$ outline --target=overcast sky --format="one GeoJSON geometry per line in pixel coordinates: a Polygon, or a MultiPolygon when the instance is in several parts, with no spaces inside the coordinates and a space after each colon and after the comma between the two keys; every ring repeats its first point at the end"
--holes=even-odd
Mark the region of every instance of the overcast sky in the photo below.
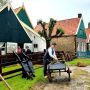
{"type": "Polygon", "coordinates": [[[90,23],[90,0],[12,0],[12,4],[13,8],[18,8],[16,7],[22,6],[22,5],[24,1],[24,5],[29,16],[32,22],[33,26],[37,25],[36,24],[37,20],[42,19],[44,21],[48,22],[50,18],[53,18],[57,20],[61,20],[71,18],[77,17],[78,12],[79,13],[82,13],[84,22],[86,27],[87,27],[88,23],[89,21],[90,23]]]}

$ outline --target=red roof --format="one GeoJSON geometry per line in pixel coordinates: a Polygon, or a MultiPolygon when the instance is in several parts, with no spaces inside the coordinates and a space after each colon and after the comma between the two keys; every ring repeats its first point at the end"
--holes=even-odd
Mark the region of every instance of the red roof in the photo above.
{"type": "Polygon", "coordinates": [[[86,28],[86,33],[87,37],[86,41],[88,44],[89,40],[90,32],[90,28],[86,28]]]}
{"type": "Polygon", "coordinates": [[[18,11],[21,7],[17,7],[19,8],[15,8],[14,10],[17,14],[18,11]]]}
{"type": "Polygon", "coordinates": [[[38,24],[38,26],[37,24],[34,30],[38,33],[38,32],[43,30],[42,26],[40,25],[42,24],[38,24]]]}
{"type": "MultiPolygon", "coordinates": [[[[54,27],[52,34],[52,36],[56,35],[57,30],[58,28],[62,28],[64,30],[64,34],[67,35],[75,35],[80,21],[80,18],[71,18],[73,19],[69,19],[58,21],[57,21],[55,26],[54,27]]],[[[42,27],[39,25],[41,24],[37,25],[35,28],[35,31],[38,32],[42,27]],[[39,29],[39,27],[40,27],[40,28],[39,29]]],[[[48,27],[48,25],[46,25],[46,30],[48,27]]]]}

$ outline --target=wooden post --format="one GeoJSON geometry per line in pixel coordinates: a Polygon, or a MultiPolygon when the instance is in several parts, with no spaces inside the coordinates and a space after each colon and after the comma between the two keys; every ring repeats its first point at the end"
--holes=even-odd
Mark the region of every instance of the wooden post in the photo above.
{"type": "Polygon", "coordinates": [[[0,59],[0,74],[2,74],[2,68],[1,61],[1,57],[0,59]]]}
{"type": "Polygon", "coordinates": [[[5,54],[7,54],[7,41],[5,44],[5,54]]]}

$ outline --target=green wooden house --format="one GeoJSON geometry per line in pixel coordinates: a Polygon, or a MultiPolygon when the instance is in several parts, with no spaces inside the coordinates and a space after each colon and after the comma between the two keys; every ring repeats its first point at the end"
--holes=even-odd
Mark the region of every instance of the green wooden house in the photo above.
{"type": "Polygon", "coordinates": [[[76,37],[77,41],[77,50],[78,54],[77,52],[78,56],[84,57],[86,55],[87,47],[86,40],[87,38],[84,24],[83,20],[81,18],[80,26],[79,24],[78,30],[76,34],[77,39],[76,37]]]}
{"type": "Polygon", "coordinates": [[[15,43],[19,43],[23,44],[26,43],[31,43],[32,42],[29,36],[28,35],[20,22],[19,18],[17,16],[13,10],[10,4],[8,3],[4,5],[0,10],[0,42],[7,43],[8,42],[15,43]]]}
{"type": "Polygon", "coordinates": [[[29,37],[22,26],[20,22],[20,21],[17,16],[14,12],[11,6],[9,6],[11,5],[7,3],[7,4],[0,9],[0,42],[20,42],[18,43],[30,42],[31,44],[31,41],[29,37]]]}
{"type": "Polygon", "coordinates": [[[24,6],[23,4],[21,7],[17,8],[14,10],[16,13],[18,17],[26,32],[32,41],[32,43],[30,44],[26,44],[28,43],[24,44],[27,45],[32,46],[29,48],[33,51],[31,52],[40,52],[44,51],[45,48],[46,50],[46,42],[44,38],[39,35],[39,34],[35,32],[32,24],[30,19],[24,6]],[[37,46],[37,47],[36,48],[36,46],[37,46]]]}
{"type": "Polygon", "coordinates": [[[19,19],[31,28],[34,29],[30,19],[24,6],[23,4],[21,7],[15,9],[16,14],[18,15],[19,19]]]}

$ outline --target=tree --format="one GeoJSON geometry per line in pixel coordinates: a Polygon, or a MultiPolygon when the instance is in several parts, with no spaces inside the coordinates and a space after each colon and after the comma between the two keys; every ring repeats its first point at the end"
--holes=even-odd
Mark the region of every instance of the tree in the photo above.
{"type": "MultiPolygon", "coordinates": [[[[53,29],[56,23],[56,20],[53,19],[53,18],[50,18],[50,21],[49,21],[49,26],[48,26],[48,29],[45,28],[46,27],[46,23],[41,20],[40,20],[37,22],[37,26],[38,24],[41,24],[42,27],[43,29],[43,30],[38,32],[40,34],[40,36],[43,36],[45,39],[46,40],[46,48],[48,48],[50,46],[50,42],[52,38],[51,34],[52,34],[53,29]]],[[[58,29],[58,35],[59,35],[59,33],[62,33],[61,30],[58,29]],[[60,31],[60,32],[59,31],[60,31]]],[[[60,34],[61,35],[61,34],[60,34]]]]}

